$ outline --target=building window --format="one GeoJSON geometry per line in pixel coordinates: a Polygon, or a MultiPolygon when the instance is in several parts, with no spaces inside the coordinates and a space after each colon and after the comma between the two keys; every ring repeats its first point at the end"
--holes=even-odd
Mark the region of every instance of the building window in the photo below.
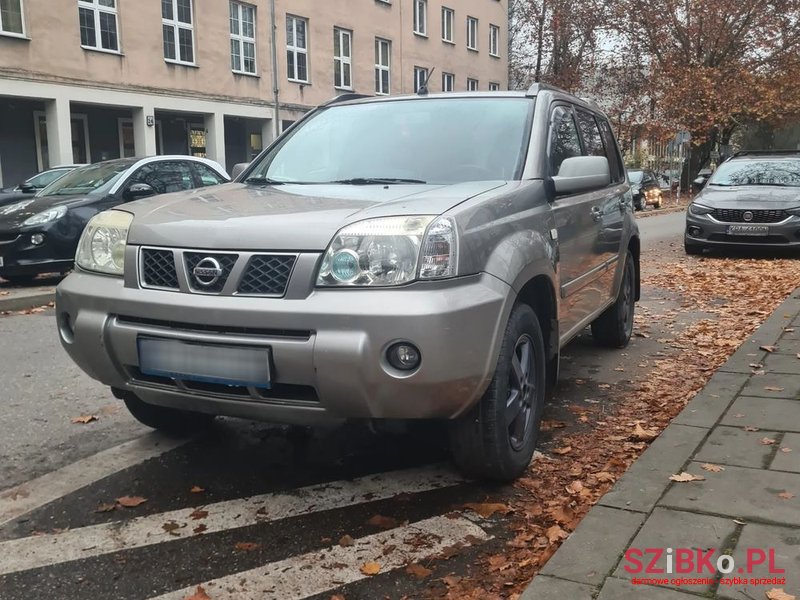
{"type": "Polygon", "coordinates": [[[499,91],[500,89],[500,84],[495,82],[490,82],[489,85],[489,91],[499,91]]]}
{"type": "Polygon", "coordinates": [[[453,33],[454,29],[454,11],[451,9],[446,7],[442,7],[442,40],[446,42],[453,43],[454,41],[453,33]]]}
{"type": "Polygon", "coordinates": [[[468,78],[467,81],[467,91],[478,91],[478,87],[479,83],[477,79],[468,78]]]}
{"type": "Polygon", "coordinates": [[[414,0],[413,9],[413,29],[414,33],[424,36],[427,36],[427,0],[414,0]]]}
{"type": "Polygon", "coordinates": [[[116,52],[120,51],[118,35],[117,12],[116,0],[78,0],[81,43],[82,47],[86,48],[116,52]]]}
{"type": "Polygon", "coordinates": [[[381,95],[389,95],[391,87],[391,42],[387,40],[376,38],[375,43],[375,93],[381,95]]]}
{"type": "Polygon", "coordinates": [[[308,40],[307,36],[308,28],[308,23],[307,19],[295,16],[287,15],[286,21],[287,31],[287,71],[289,80],[304,83],[308,83],[308,40]]]}
{"type": "Polygon", "coordinates": [[[489,30],[489,52],[491,56],[499,57],[499,48],[500,28],[495,25],[490,25],[489,30]]]}
{"type": "Polygon", "coordinates": [[[334,28],[334,85],[336,88],[352,90],[352,32],[348,30],[338,28],[334,28]]]}
{"type": "Polygon", "coordinates": [[[414,93],[418,92],[425,84],[428,78],[428,69],[426,68],[414,66],[414,93]]]}
{"type": "Polygon", "coordinates": [[[193,35],[193,17],[191,0],[162,0],[162,21],[164,56],[166,61],[190,64],[194,64],[193,35]]]}
{"type": "Polygon", "coordinates": [[[473,50],[478,50],[478,19],[471,17],[467,17],[467,48],[473,50]]]}
{"type": "Polygon", "coordinates": [[[442,72],[442,92],[453,92],[455,85],[455,78],[454,74],[450,73],[442,72]]]}
{"type": "Polygon", "coordinates": [[[0,0],[0,34],[24,35],[22,4],[22,0],[0,0]]]}
{"type": "Polygon", "coordinates": [[[230,1],[230,31],[231,53],[231,68],[233,72],[252,75],[256,75],[256,38],[255,23],[256,7],[246,4],[230,1]]]}

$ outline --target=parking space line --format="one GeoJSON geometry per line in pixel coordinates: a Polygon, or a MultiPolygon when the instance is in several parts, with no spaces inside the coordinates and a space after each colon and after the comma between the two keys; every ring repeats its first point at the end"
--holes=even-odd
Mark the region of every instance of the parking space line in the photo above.
{"type": "Polygon", "coordinates": [[[265,494],[215,503],[201,507],[205,514],[198,519],[197,507],[187,508],[120,521],[78,528],[55,534],[39,535],[0,542],[0,575],[67,562],[129,549],[163,543],[199,535],[193,531],[198,525],[203,524],[202,535],[268,522],[391,498],[402,493],[411,494],[458,485],[465,481],[441,464],[428,467],[408,469],[371,475],[348,481],[338,481],[299,488],[285,492],[265,494]]]}
{"type": "MultiPolygon", "coordinates": [[[[229,575],[201,584],[213,600],[296,600],[334,590],[344,585],[364,579],[368,576],[360,569],[367,563],[376,562],[380,573],[385,573],[428,558],[457,543],[467,546],[490,539],[490,535],[475,523],[462,517],[437,516],[387,531],[356,539],[352,547],[333,546],[326,549],[292,557],[253,569],[229,575]]],[[[183,600],[197,589],[195,585],[156,597],[150,600],[183,600]]]]}
{"type": "Polygon", "coordinates": [[[0,495],[0,526],[79,489],[127,468],[138,464],[167,452],[187,443],[190,439],[178,439],[167,437],[157,432],[152,432],[132,440],[77,461],[50,473],[3,491],[0,495]]]}

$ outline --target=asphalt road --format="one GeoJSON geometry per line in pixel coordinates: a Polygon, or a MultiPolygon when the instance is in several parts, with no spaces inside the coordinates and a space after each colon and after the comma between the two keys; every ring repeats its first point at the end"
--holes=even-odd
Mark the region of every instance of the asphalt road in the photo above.
{"type": "MultiPolygon", "coordinates": [[[[34,314],[0,317],[0,362],[2,373],[0,424],[0,555],[0,598],[158,598],[182,600],[200,582],[212,598],[328,598],[337,590],[349,598],[397,597],[418,590],[420,583],[400,568],[459,543],[464,547],[446,567],[451,571],[469,563],[474,555],[503,545],[507,534],[497,520],[444,516],[457,505],[505,492],[461,480],[447,464],[440,429],[423,425],[405,433],[371,432],[359,425],[315,432],[226,419],[218,421],[210,433],[191,440],[170,440],[156,435],[134,421],[109,391],[83,374],[70,361],[57,341],[52,310],[34,314]],[[136,507],[111,509],[116,498],[135,495],[147,500],[136,507]],[[360,569],[373,560],[381,565],[380,575],[368,578],[360,569]],[[91,414],[100,418],[87,424],[74,424],[71,418],[91,414]],[[393,528],[369,518],[375,515],[391,515],[393,528]],[[345,534],[355,540],[354,546],[336,544],[345,534]]],[[[570,419],[569,406],[585,401],[591,384],[614,383],[636,374],[636,365],[663,350],[654,339],[635,338],[625,352],[599,350],[585,334],[565,349],[560,383],[544,418],[570,419]],[[590,385],[574,385],[578,377],[590,385]]],[[[682,241],[683,213],[639,219],[643,240],[645,268],[656,268],[660,258],[682,241]]],[[[660,291],[644,289],[643,304],[653,311],[672,307],[660,291]]]]}

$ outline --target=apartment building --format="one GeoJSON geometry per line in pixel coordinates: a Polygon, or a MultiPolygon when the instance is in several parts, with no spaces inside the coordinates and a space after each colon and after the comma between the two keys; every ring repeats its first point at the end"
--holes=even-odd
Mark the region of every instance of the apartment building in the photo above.
{"type": "Polygon", "coordinates": [[[425,81],[430,92],[502,89],[507,87],[508,0],[113,0],[0,0],[0,186],[12,185],[51,165],[92,162],[123,156],[186,154],[211,157],[230,169],[235,163],[249,161],[285,127],[311,108],[339,94],[413,94],[425,81]]]}

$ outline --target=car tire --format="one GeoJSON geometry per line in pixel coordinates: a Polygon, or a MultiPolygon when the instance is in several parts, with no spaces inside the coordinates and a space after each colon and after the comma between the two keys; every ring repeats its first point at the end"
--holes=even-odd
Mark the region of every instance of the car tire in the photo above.
{"type": "Polygon", "coordinates": [[[214,418],[214,415],[159,406],[146,403],[131,393],[125,393],[123,399],[127,408],[133,417],[144,425],[163,432],[176,435],[182,435],[196,432],[209,427],[214,418]]]}
{"type": "Polygon", "coordinates": [[[636,267],[632,253],[628,251],[625,257],[621,286],[616,301],[591,324],[592,335],[597,343],[603,346],[615,348],[624,348],[629,342],[632,335],[635,305],[636,267]]]}
{"type": "Polygon", "coordinates": [[[450,423],[449,433],[450,447],[454,462],[462,473],[470,478],[508,482],[518,478],[529,466],[539,435],[539,427],[545,397],[546,381],[545,346],[541,327],[533,308],[524,304],[517,304],[512,310],[506,328],[494,376],[480,401],[468,412],[450,423]]]}
{"type": "Polygon", "coordinates": [[[0,276],[1,277],[13,285],[28,285],[32,283],[36,277],[35,273],[34,275],[10,275],[0,276]]]}
{"type": "Polygon", "coordinates": [[[692,244],[684,241],[684,247],[686,255],[698,255],[702,254],[703,250],[703,246],[698,244],[692,244]]]}

